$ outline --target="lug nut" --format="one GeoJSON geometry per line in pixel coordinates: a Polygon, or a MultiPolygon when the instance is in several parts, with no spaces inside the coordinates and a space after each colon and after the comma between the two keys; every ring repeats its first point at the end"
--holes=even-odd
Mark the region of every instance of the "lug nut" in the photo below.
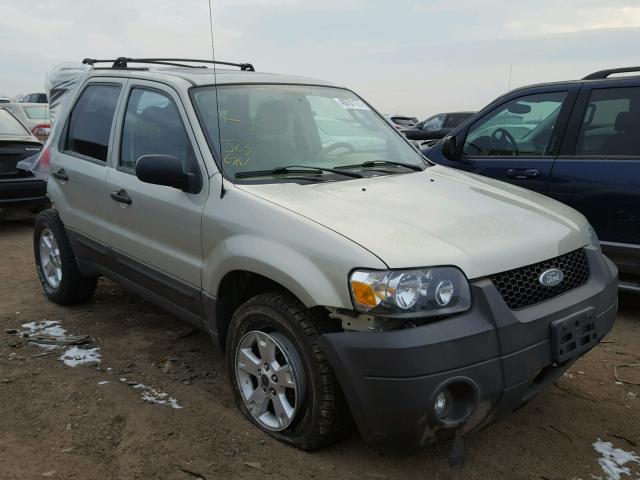
{"type": "Polygon", "coordinates": [[[270,390],[271,395],[274,396],[276,395],[276,391],[272,388],[270,390]]]}
{"type": "Polygon", "coordinates": [[[278,379],[276,375],[274,373],[271,378],[273,382],[277,383],[278,381],[278,379]]]}
{"type": "Polygon", "coordinates": [[[264,365],[265,372],[266,371],[270,370],[269,369],[269,366],[266,362],[264,365]]]}

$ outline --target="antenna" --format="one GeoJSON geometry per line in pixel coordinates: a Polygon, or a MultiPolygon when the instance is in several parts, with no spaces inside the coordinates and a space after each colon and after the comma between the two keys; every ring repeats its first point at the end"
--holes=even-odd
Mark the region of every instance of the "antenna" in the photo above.
{"type": "Polygon", "coordinates": [[[216,107],[216,115],[218,130],[218,140],[220,151],[220,165],[221,183],[220,198],[222,199],[225,195],[226,191],[224,185],[224,170],[223,172],[224,159],[222,153],[222,147],[220,125],[219,113],[217,75],[215,59],[215,51],[214,40],[213,25],[212,0],[208,0],[210,28],[211,45],[213,65],[215,101],[216,107]]]}
{"type": "Polygon", "coordinates": [[[513,68],[513,64],[510,64],[509,76],[508,83],[508,90],[506,91],[510,91],[511,90],[512,72],[513,68]]]}

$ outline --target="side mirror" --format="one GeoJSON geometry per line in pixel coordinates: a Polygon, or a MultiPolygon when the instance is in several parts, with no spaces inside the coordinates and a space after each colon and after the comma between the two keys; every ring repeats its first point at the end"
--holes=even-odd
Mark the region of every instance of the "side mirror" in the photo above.
{"type": "Polygon", "coordinates": [[[457,141],[455,136],[446,136],[442,141],[442,153],[447,159],[452,160],[459,160],[457,149],[457,141]]]}
{"type": "Polygon", "coordinates": [[[161,185],[176,188],[185,191],[191,191],[195,178],[194,174],[184,172],[183,166],[179,158],[171,155],[155,154],[141,156],[137,161],[135,171],[137,178],[146,183],[161,185]]]}

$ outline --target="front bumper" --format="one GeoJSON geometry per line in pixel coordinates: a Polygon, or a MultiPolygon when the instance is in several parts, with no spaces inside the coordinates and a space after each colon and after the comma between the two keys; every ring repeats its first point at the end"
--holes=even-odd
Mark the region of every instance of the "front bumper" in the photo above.
{"type": "Polygon", "coordinates": [[[368,443],[387,448],[410,450],[452,435],[458,429],[463,433],[479,428],[515,410],[557,379],[580,355],[559,365],[554,363],[550,323],[585,311],[592,312],[598,342],[612,329],[617,310],[617,271],[614,265],[596,249],[586,248],[591,273],[588,283],[565,294],[534,306],[516,311],[509,309],[489,279],[472,282],[473,309],[460,315],[415,328],[386,332],[343,332],[324,334],[320,343],[337,375],[361,434],[368,443]],[[449,382],[473,386],[473,406],[463,422],[454,427],[439,420],[432,409],[436,394],[449,382]]]}
{"type": "Polygon", "coordinates": [[[0,208],[9,207],[46,207],[49,201],[46,195],[46,182],[31,176],[25,176],[23,177],[16,177],[4,179],[0,179],[0,208]]]}

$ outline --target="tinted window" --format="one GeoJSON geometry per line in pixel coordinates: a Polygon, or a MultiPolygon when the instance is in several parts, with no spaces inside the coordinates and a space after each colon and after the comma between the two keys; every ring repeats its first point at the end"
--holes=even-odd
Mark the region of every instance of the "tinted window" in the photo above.
{"type": "Polygon", "coordinates": [[[583,119],[575,151],[576,155],[619,156],[640,156],[640,87],[629,87],[627,88],[597,89],[592,91],[583,119]]]}
{"type": "Polygon", "coordinates": [[[566,96],[566,92],[549,93],[525,96],[507,102],[484,116],[470,127],[464,146],[464,154],[474,156],[538,156],[547,154],[554,127],[563,102],[566,96]]]}
{"type": "Polygon", "coordinates": [[[10,113],[5,110],[0,108],[0,135],[28,135],[27,131],[10,113]]]}
{"type": "Polygon", "coordinates": [[[193,162],[193,150],[179,112],[174,102],[165,94],[150,90],[134,88],[129,98],[124,122],[120,156],[120,165],[127,169],[134,169],[137,161],[141,156],[155,154],[172,155],[182,160],[185,167],[193,162]]]}
{"type": "Polygon", "coordinates": [[[444,124],[444,128],[455,128],[463,123],[463,122],[472,115],[466,114],[447,114],[444,124]]]}
{"type": "Polygon", "coordinates": [[[107,158],[109,140],[113,118],[121,86],[113,85],[91,85],[84,90],[73,110],[70,117],[67,136],[66,149],[105,162],[107,158]]]}

